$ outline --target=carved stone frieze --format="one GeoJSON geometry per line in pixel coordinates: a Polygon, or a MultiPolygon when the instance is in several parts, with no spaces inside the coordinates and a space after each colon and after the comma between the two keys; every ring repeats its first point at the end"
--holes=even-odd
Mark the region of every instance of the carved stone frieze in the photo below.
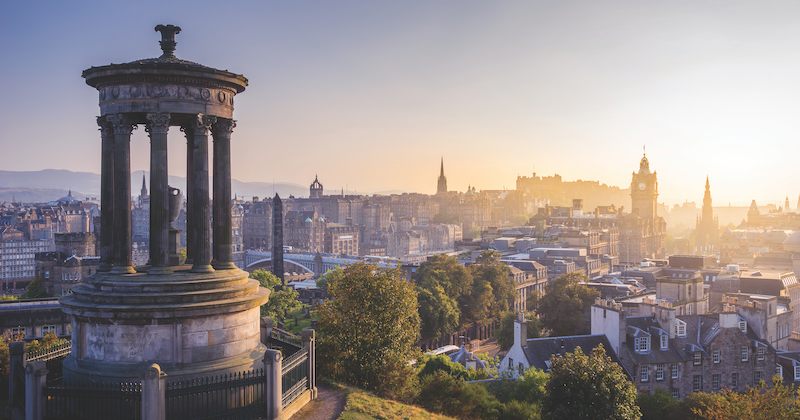
{"type": "Polygon", "coordinates": [[[208,102],[213,101],[226,106],[233,106],[233,98],[235,94],[232,90],[223,88],[213,88],[198,86],[175,85],[169,84],[144,84],[116,85],[103,87],[99,89],[99,97],[101,105],[107,101],[116,101],[134,99],[152,99],[169,98],[190,100],[208,102]]]}

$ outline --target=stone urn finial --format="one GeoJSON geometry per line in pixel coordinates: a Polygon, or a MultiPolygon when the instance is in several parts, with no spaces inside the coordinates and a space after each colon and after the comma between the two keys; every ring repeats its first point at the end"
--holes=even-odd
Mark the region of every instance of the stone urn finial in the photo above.
{"type": "Polygon", "coordinates": [[[169,221],[170,224],[176,221],[179,216],[181,208],[181,192],[179,189],[169,186],[169,207],[168,211],[169,221]]]}
{"type": "Polygon", "coordinates": [[[180,33],[181,29],[180,27],[172,25],[162,25],[160,24],[155,27],[155,31],[162,33],[162,39],[159,43],[163,52],[161,58],[173,58],[175,57],[173,53],[176,47],[175,36],[176,34],[180,33]]]}

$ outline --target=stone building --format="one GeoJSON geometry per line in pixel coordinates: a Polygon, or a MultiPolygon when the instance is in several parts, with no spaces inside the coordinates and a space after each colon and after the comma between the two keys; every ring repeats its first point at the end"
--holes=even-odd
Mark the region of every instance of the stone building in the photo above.
{"type": "Polygon", "coordinates": [[[32,240],[28,238],[20,231],[7,226],[0,226],[0,280],[4,292],[16,289],[20,289],[34,278],[35,274],[35,257],[36,253],[49,251],[49,241],[45,240],[32,240]]]}
{"type": "Polygon", "coordinates": [[[268,250],[272,249],[272,209],[271,200],[266,198],[258,201],[258,197],[253,197],[252,202],[246,202],[243,204],[244,210],[242,222],[242,233],[244,249],[263,250],[268,250]]]}
{"type": "Polygon", "coordinates": [[[604,334],[609,340],[624,367],[632,374],[634,384],[639,392],[652,392],[659,388],[669,392],[673,397],[681,399],[693,392],[719,392],[724,389],[743,391],[758,384],[763,379],[766,383],[778,370],[776,351],[765,338],[758,335],[746,320],[731,310],[717,314],[699,315],[676,315],[674,308],[661,305],[653,305],[651,314],[642,316],[631,316],[622,310],[622,305],[599,299],[592,307],[592,334],[604,334]]]}
{"type": "Polygon", "coordinates": [[[51,332],[62,338],[69,338],[71,332],[70,317],[63,313],[57,298],[48,298],[32,300],[25,299],[6,301],[0,301],[0,332],[9,331],[13,333],[24,333],[26,340],[40,339],[45,335],[51,332]]]}
{"type": "Polygon", "coordinates": [[[35,253],[35,268],[36,276],[40,278],[48,294],[53,295],[63,295],[69,292],[71,288],[83,283],[83,280],[96,272],[99,265],[99,256],[97,252],[97,235],[93,233],[63,233],[55,235],[55,251],[35,253]]]}
{"type": "Polygon", "coordinates": [[[324,252],[332,254],[358,256],[359,254],[359,229],[353,225],[332,223],[327,223],[325,227],[325,245],[324,252]]]}
{"type": "Polygon", "coordinates": [[[313,210],[293,210],[286,212],[283,229],[284,233],[283,242],[285,246],[289,246],[311,252],[325,252],[325,248],[326,220],[320,216],[315,206],[313,210]]]}
{"type": "Polygon", "coordinates": [[[650,171],[648,158],[641,158],[639,171],[632,174],[631,191],[632,208],[630,213],[620,219],[620,261],[626,264],[637,264],[647,258],[664,258],[666,249],[666,223],[662,217],[658,216],[658,205],[657,201],[658,193],[657,173],[650,171]]]}

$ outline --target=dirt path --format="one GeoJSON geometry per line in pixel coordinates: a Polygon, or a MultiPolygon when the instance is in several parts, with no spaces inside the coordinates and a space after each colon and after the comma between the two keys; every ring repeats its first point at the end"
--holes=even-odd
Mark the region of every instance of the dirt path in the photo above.
{"type": "Polygon", "coordinates": [[[338,419],[344,409],[347,395],[344,389],[335,388],[323,383],[317,383],[318,395],[316,399],[312,401],[291,417],[291,420],[334,420],[338,419]]]}

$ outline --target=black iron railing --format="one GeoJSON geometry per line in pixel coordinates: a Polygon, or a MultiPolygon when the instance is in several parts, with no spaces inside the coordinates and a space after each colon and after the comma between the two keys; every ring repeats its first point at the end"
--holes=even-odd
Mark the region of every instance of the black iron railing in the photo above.
{"type": "Polygon", "coordinates": [[[308,348],[303,348],[283,360],[281,376],[282,388],[282,404],[284,408],[286,407],[304,392],[308,387],[308,365],[309,361],[308,348]]]}
{"type": "Polygon", "coordinates": [[[77,383],[73,384],[49,385],[44,389],[45,406],[44,420],[73,420],[84,419],[88,420],[101,419],[138,420],[142,419],[141,406],[142,391],[140,383],[120,383],[108,384],[77,383]]]}
{"type": "Polygon", "coordinates": [[[71,352],[71,342],[68,342],[26,353],[26,362],[37,361],[45,361],[48,372],[47,379],[47,384],[58,384],[62,378],[63,374],[63,361],[71,352]]]}
{"type": "Polygon", "coordinates": [[[166,402],[166,415],[169,420],[196,419],[257,419],[266,416],[265,385],[265,372],[261,369],[252,371],[226,375],[222,375],[168,382],[165,390],[166,402]]]}

